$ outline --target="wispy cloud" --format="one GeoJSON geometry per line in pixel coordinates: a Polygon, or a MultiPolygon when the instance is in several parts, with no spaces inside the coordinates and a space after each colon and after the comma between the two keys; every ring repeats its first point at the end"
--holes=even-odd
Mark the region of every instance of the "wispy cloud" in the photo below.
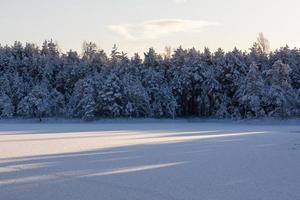
{"type": "Polygon", "coordinates": [[[143,40],[153,40],[162,37],[167,36],[174,33],[185,32],[199,32],[203,30],[203,28],[211,26],[218,25],[218,23],[205,21],[201,20],[195,20],[173,19],[160,19],[154,20],[146,21],[142,23],[134,24],[126,24],[112,25],[108,26],[108,28],[123,37],[128,40],[134,41],[143,40]]]}

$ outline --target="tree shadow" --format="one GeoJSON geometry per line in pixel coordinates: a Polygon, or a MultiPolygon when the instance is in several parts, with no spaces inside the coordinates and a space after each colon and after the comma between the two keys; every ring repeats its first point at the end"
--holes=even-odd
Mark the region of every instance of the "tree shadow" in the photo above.
{"type": "MultiPolygon", "coordinates": [[[[264,133],[263,131],[259,132],[221,132],[205,128],[207,130],[196,132],[193,128],[189,129],[182,128],[174,133],[169,133],[173,130],[173,128],[150,131],[143,131],[143,129],[136,129],[130,134],[131,129],[125,129],[114,132],[103,132],[99,135],[85,135],[65,137],[55,138],[51,140],[87,139],[94,139],[103,137],[107,134],[111,137],[132,136],[131,140],[136,140],[138,144],[128,144],[116,146],[108,148],[101,148],[88,151],[21,157],[0,159],[0,196],[4,199],[31,199],[37,197],[44,199],[51,199],[51,193],[59,193],[56,199],[117,199],[126,196],[126,199],[147,199],[177,199],[177,197],[171,193],[160,192],[155,186],[157,183],[170,184],[169,180],[162,180],[158,177],[167,175],[171,180],[174,175],[182,176],[177,171],[184,172],[185,168],[189,169],[189,165],[193,165],[194,160],[202,157],[213,156],[216,152],[216,147],[222,147],[230,145],[234,142],[241,142],[243,137],[264,133]],[[167,132],[164,137],[164,132],[167,132]]],[[[48,138],[31,139],[23,142],[38,142],[52,139],[48,138]]],[[[10,140],[1,140],[2,143],[11,142],[21,142],[17,139],[10,140]]],[[[42,134],[51,133],[54,130],[47,130],[42,134]]]]}

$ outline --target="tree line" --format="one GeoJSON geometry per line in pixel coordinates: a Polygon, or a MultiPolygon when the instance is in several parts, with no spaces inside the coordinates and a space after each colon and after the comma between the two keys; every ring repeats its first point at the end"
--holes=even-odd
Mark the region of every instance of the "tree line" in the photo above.
{"type": "Polygon", "coordinates": [[[82,54],[79,55],[76,51],[60,52],[57,44],[52,41],[45,41],[41,47],[28,43],[24,45],[17,41],[11,46],[0,46],[0,118],[11,118],[15,117],[30,118],[56,117],[79,118],[86,120],[92,120],[97,118],[138,117],[172,118],[179,117],[197,117],[230,118],[236,119],[270,117],[294,117],[300,115],[300,49],[292,49],[287,46],[271,52],[265,39],[261,35],[256,43],[247,51],[242,51],[235,48],[228,53],[220,49],[213,53],[207,48],[200,52],[194,48],[186,49],[179,47],[172,52],[168,49],[165,54],[159,54],[152,48],[141,57],[136,53],[131,58],[114,46],[109,56],[94,43],[84,43],[82,54]]]}

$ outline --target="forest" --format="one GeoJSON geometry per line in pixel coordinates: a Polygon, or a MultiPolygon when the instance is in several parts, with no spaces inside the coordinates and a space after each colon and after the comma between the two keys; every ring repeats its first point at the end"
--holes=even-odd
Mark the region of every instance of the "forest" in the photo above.
{"type": "Polygon", "coordinates": [[[78,118],[89,121],[99,118],[161,118],[194,117],[240,119],[246,119],[270,117],[286,118],[300,116],[300,49],[286,46],[270,52],[262,35],[247,52],[235,48],[227,53],[220,49],[213,53],[206,47],[202,52],[194,48],[186,49],[179,47],[173,50],[167,47],[165,53],[159,54],[152,48],[142,56],[135,54],[131,57],[119,51],[115,45],[109,54],[98,48],[96,44],[91,42],[84,42],[81,54],[75,51],[61,52],[57,44],[51,40],[43,43],[41,47],[31,43],[24,44],[17,42],[10,46],[0,46],[0,118],[35,118],[39,119],[55,117],[70,118],[78,118]]]}

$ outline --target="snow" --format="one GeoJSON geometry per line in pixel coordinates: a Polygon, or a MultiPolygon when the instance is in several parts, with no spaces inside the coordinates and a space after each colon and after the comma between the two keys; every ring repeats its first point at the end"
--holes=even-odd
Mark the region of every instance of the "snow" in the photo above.
{"type": "Polygon", "coordinates": [[[62,123],[52,122],[37,123],[21,121],[5,122],[0,122],[0,200],[30,200],[34,199],[51,200],[85,200],[106,199],[113,200],[118,199],[131,200],[138,199],[149,200],[156,199],[169,200],[198,199],[251,200],[255,199],[274,200],[293,200],[300,199],[300,125],[299,120],[289,121],[247,121],[238,122],[228,121],[172,120],[119,120],[113,121],[106,120],[89,123],[78,123],[66,121],[62,123]]]}
{"type": "Polygon", "coordinates": [[[172,52],[168,50],[162,54],[157,53],[152,47],[144,55],[144,60],[137,53],[132,57],[120,51],[114,46],[109,56],[94,43],[84,43],[82,55],[75,51],[61,52],[59,46],[52,40],[44,42],[41,47],[31,43],[16,42],[12,45],[0,46],[0,119],[31,118],[35,119],[61,117],[68,118],[80,118],[86,121],[91,121],[103,118],[136,117],[176,118],[181,117],[208,117],[222,119],[253,119],[263,117],[300,117],[300,49],[284,47],[269,53],[267,41],[261,34],[258,39],[248,53],[235,48],[231,51],[225,53],[222,49],[212,52],[206,47],[203,52],[194,48],[186,49],[179,47],[172,52]]]}

